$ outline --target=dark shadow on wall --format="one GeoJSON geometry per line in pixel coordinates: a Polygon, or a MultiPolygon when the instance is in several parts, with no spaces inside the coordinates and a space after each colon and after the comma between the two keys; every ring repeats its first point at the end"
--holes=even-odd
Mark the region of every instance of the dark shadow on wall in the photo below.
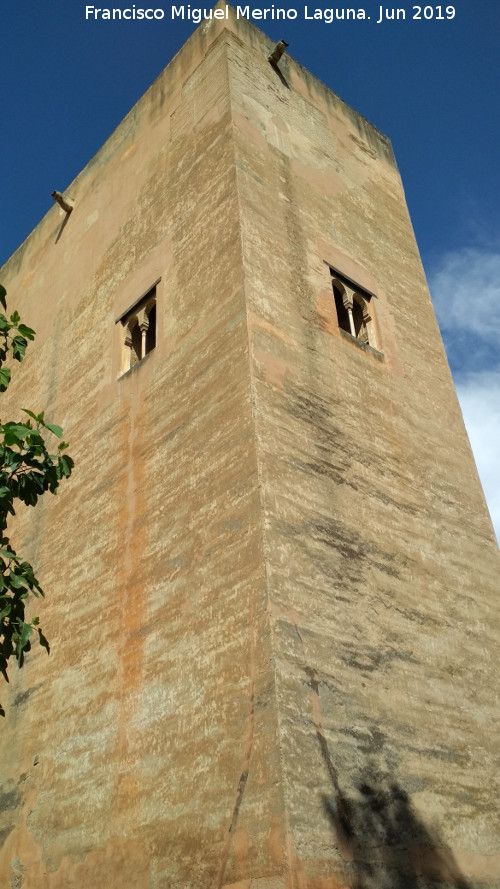
{"type": "Polygon", "coordinates": [[[290,89],[289,85],[285,77],[280,69],[277,64],[270,62],[272,68],[279,78],[282,84],[288,89],[290,89]]]}
{"type": "Polygon", "coordinates": [[[325,738],[318,732],[322,753],[327,765],[333,785],[333,795],[324,796],[324,804],[335,833],[336,844],[343,860],[349,888],[355,889],[442,889],[472,889],[461,874],[451,852],[442,846],[437,835],[432,835],[415,814],[407,793],[390,777],[381,773],[374,764],[368,764],[363,770],[356,784],[348,794],[340,789],[336,773],[328,751],[325,738]]]}
{"type": "Polygon", "coordinates": [[[70,213],[66,213],[59,228],[55,242],[57,244],[59,241],[68,222],[70,213]]]}

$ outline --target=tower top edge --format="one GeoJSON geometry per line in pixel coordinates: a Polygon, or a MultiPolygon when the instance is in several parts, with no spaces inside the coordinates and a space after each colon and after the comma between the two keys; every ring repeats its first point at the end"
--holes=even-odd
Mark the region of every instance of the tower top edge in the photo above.
{"type": "MultiPolygon", "coordinates": [[[[129,138],[144,110],[151,104],[160,104],[177,88],[181,89],[196,70],[205,60],[214,45],[225,35],[229,35],[254,50],[269,65],[269,56],[276,44],[261,28],[242,14],[249,5],[235,6],[220,0],[202,10],[203,18],[145,91],[113,129],[109,135],[74,178],[63,189],[64,194],[71,197],[89,171],[106,163],[109,157],[129,138]]],[[[396,166],[390,140],[379,129],[354,109],[314,74],[291,55],[287,43],[286,55],[278,64],[285,70],[291,89],[298,89],[313,105],[316,101],[335,106],[350,118],[354,124],[370,142],[376,142],[381,152],[396,166]]],[[[6,268],[23,250],[44,221],[58,210],[52,205],[32,231],[7,260],[1,269],[6,268]]],[[[171,9],[190,10],[190,5],[181,5],[171,9]]],[[[281,38],[286,42],[287,36],[285,26],[281,38]]]]}

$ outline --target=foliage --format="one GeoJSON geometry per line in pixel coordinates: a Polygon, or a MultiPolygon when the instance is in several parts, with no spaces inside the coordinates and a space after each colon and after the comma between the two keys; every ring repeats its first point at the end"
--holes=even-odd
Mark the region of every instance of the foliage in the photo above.
{"type": "MultiPolygon", "coordinates": [[[[0,422],[0,671],[8,682],[7,669],[11,657],[21,667],[34,637],[49,653],[49,645],[39,625],[39,618],[26,619],[25,610],[31,596],[40,597],[44,594],[31,565],[19,557],[11,545],[7,532],[7,516],[15,514],[14,501],[19,501],[28,506],[35,506],[39,497],[47,491],[55,494],[62,479],[70,476],[74,461],[64,452],[68,445],[62,440],[58,445],[56,454],[50,454],[45,439],[47,435],[61,438],[63,429],[45,421],[43,412],[38,414],[23,408],[26,418],[19,422],[0,422]]],[[[4,392],[10,383],[11,369],[4,363],[11,358],[19,362],[23,360],[29,340],[34,340],[34,331],[22,323],[18,313],[14,312],[9,318],[0,312],[0,392],[4,392]]],[[[0,304],[6,312],[6,290],[0,286],[0,304]]],[[[0,706],[0,715],[4,714],[0,706]]]]}

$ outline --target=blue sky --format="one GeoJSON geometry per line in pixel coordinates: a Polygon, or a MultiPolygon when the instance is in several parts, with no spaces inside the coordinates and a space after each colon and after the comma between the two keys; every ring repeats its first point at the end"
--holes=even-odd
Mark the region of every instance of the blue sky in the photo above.
{"type": "MultiPolygon", "coordinates": [[[[498,148],[500,141],[500,0],[459,0],[453,4],[419,6],[402,2],[382,9],[403,9],[406,17],[378,23],[380,3],[364,0],[367,20],[304,20],[305,4],[277,3],[273,5],[297,10],[297,20],[256,22],[273,39],[285,38],[294,57],[391,138],[403,180],[409,208],[464,415],[497,534],[500,540],[500,347],[500,221],[499,217],[500,175],[498,148]]],[[[86,21],[86,3],[79,0],[3,0],[0,10],[2,49],[0,98],[3,126],[1,145],[0,264],[16,249],[52,204],[51,191],[65,189],[192,32],[192,21],[171,18],[172,5],[153,0],[150,7],[165,10],[163,21],[86,21]]],[[[333,6],[318,1],[307,4],[308,12],[333,6]]],[[[113,8],[129,8],[135,4],[122,0],[108,4],[113,8]]],[[[141,0],[135,0],[136,8],[149,6],[141,0]]],[[[349,1],[333,9],[352,8],[349,1]]]]}

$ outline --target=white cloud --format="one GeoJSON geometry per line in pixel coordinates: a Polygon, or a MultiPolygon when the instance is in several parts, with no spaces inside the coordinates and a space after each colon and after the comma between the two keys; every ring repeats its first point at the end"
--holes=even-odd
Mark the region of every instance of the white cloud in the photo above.
{"type": "Polygon", "coordinates": [[[473,247],[445,254],[434,264],[429,276],[429,285],[455,383],[465,423],[497,537],[500,542],[500,310],[500,251],[473,247]]]}
{"type": "Polygon", "coordinates": [[[456,389],[477,467],[498,541],[500,541],[500,376],[500,370],[472,373],[456,384],[456,389]]]}
{"type": "Polygon", "coordinates": [[[500,252],[476,248],[467,248],[463,250],[445,253],[435,265],[428,278],[439,324],[444,336],[449,332],[452,338],[458,334],[469,333],[490,344],[498,344],[500,337],[500,313],[498,309],[500,301],[500,252]]]}

